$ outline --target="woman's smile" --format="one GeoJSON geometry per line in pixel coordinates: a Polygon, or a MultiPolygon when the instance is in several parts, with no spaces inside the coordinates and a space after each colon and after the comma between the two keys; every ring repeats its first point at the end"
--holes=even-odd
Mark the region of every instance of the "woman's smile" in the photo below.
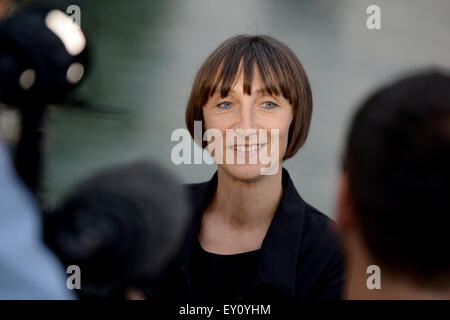
{"type": "Polygon", "coordinates": [[[235,154],[237,157],[246,158],[246,159],[256,157],[261,150],[267,146],[266,142],[261,144],[257,144],[247,145],[249,144],[241,145],[232,145],[228,146],[228,149],[233,150],[235,154]]]}

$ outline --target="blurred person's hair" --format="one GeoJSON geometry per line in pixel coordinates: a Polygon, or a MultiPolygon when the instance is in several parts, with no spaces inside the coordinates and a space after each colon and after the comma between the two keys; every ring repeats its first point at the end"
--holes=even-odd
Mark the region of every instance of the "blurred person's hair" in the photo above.
{"type": "Polygon", "coordinates": [[[356,113],[350,128],[344,155],[344,170],[348,177],[350,194],[361,235],[375,261],[380,262],[384,268],[408,278],[420,285],[435,287],[450,285],[450,257],[449,253],[450,235],[448,231],[450,223],[450,75],[439,72],[430,71],[400,80],[378,91],[369,98],[356,113]]]}
{"type": "Polygon", "coordinates": [[[142,289],[147,294],[157,287],[157,281],[178,249],[189,217],[189,207],[182,187],[163,169],[153,163],[138,162],[128,165],[120,166],[106,170],[83,182],[66,198],[58,209],[48,214],[45,225],[45,240],[48,245],[59,257],[66,266],[79,265],[81,272],[81,290],[76,290],[80,298],[108,299],[125,297],[128,289],[142,289]]]}
{"type": "MultiPolygon", "coordinates": [[[[229,38],[209,55],[199,70],[193,84],[186,112],[186,126],[194,138],[194,121],[202,121],[204,129],[203,107],[216,92],[220,93],[221,97],[226,97],[239,76],[243,75],[243,93],[250,95],[253,78],[258,72],[267,94],[276,96],[280,95],[286,98],[293,107],[293,120],[290,127],[288,144],[284,160],[292,157],[303,145],[307,137],[312,115],[313,103],[311,89],[307,75],[301,63],[293,51],[283,43],[271,37],[263,35],[252,36],[248,35],[240,35],[229,38]]],[[[203,142],[202,148],[206,147],[207,142],[203,142]]]]}

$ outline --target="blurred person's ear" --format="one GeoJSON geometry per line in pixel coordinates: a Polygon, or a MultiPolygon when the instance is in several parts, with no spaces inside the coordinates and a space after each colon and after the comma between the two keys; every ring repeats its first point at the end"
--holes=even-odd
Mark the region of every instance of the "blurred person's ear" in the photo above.
{"type": "Polygon", "coordinates": [[[343,171],[340,175],[338,183],[337,206],[337,220],[337,226],[340,232],[344,232],[354,228],[357,222],[357,219],[353,200],[351,195],[350,188],[350,183],[348,175],[343,171]]]}
{"type": "Polygon", "coordinates": [[[10,7],[10,0],[3,0],[5,1],[0,1],[0,20],[6,15],[10,7]]]}
{"type": "Polygon", "coordinates": [[[125,291],[125,299],[128,300],[147,300],[147,298],[145,294],[139,289],[135,288],[130,288],[125,291]]]}

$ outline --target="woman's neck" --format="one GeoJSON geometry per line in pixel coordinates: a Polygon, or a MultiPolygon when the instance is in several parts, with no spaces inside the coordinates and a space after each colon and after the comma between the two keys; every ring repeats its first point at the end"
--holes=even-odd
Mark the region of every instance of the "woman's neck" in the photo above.
{"type": "Polygon", "coordinates": [[[252,181],[245,181],[239,180],[230,175],[221,168],[218,169],[218,182],[217,189],[210,207],[212,211],[221,216],[222,221],[234,227],[243,229],[252,228],[256,228],[270,224],[281,199],[283,191],[282,182],[282,166],[275,175],[263,175],[252,181]]]}

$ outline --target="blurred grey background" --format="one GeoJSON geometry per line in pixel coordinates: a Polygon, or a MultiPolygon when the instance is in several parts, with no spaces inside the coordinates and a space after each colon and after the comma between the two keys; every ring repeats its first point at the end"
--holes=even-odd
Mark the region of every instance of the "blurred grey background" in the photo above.
{"type": "Polygon", "coordinates": [[[92,69],[76,96],[86,99],[96,107],[92,112],[51,107],[48,119],[48,134],[45,164],[45,184],[53,204],[76,183],[97,169],[139,158],[152,158],[168,168],[184,182],[198,182],[208,180],[215,170],[215,166],[201,165],[173,165],[170,158],[171,150],[176,143],[170,140],[172,130],[184,127],[185,106],[195,74],[203,61],[213,49],[230,36],[242,33],[271,35],[288,44],[300,58],[310,78],[314,99],[314,110],[311,131],[306,145],[296,156],[285,163],[303,199],[334,218],[334,193],[339,171],[340,153],[348,124],[358,103],[380,85],[410,71],[432,66],[450,67],[450,0],[444,0],[310,0],[306,1],[250,0],[217,1],[209,0],[184,0],[162,1],[134,0],[126,1],[99,0],[87,2],[81,6],[81,24],[88,32],[92,45],[92,69]],[[381,7],[381,30],[368,30],[366,26],[366,7],[374,3],[381,7]]]}

